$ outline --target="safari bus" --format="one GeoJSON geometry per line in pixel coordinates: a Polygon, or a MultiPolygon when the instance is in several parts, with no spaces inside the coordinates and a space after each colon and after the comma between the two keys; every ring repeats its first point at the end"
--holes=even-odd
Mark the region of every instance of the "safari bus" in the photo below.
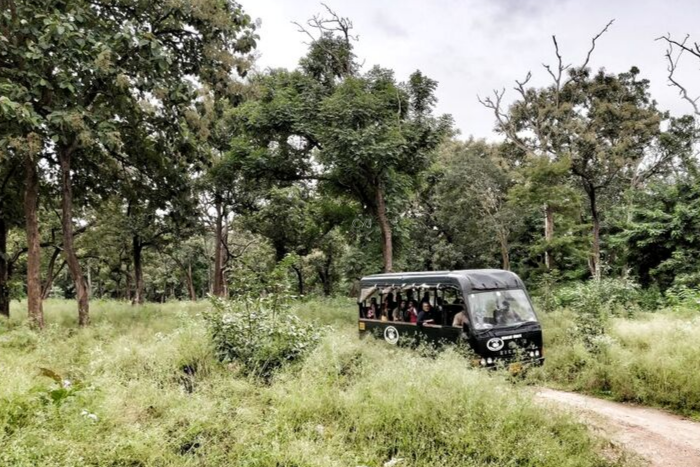
{"type": "Polygon", "coordinates": [[[402,340],[406,342],[430,342],[436,344],[466,342],[480,358],[479,364],[487,368],[501,363],[517,362],[539,364],[544,363],[542,329],[523,281],[513,272],[493,269],[448,271],[392,273],[371,275],[361,279],[359,300],[359,331],[361,337],[371,334],[381,337],[390,344],[399,344],[402,340]]]}

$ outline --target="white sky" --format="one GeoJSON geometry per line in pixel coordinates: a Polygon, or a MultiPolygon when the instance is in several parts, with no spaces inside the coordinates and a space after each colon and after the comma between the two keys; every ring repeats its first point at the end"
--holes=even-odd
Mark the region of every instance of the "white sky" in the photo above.
{"type": "MultiPolygon", "coordinates": [[[[327,4],[340,15],[351,17],[360,40],[356,45],[356,53],[367,69],[376,64],[393,69],[398,80],[404,80],[417,68],[438,82],[438,112],[452,114],[463,137],[493,138],[494,119],[491,113],[477,102],[477,94],[484,96],[496,88],[507,88],[506,101],[514,97],[513,81],[524,77],[529,69],[533,71],[533,85],[549,84],[542,62],[554,64],[555,58],[550,35],[556,34],[565,63],[581,64],[590,44],[590,39],[611,19],[615,19],[614,25],[598,42],[591,64],[594,69],[603,67],[612,72],[626,71],[634,65],[640,68],[642,77],[651,80],[651,92],[662,110],[670,110],[674,116],[689,112],[689,107],[666,82],[665,43],[653,41],[667,32],[680,39],[690,32],[696,41],[700,41],[700,0],[431,0],[327,0],[327,4]]],[[[279,67],[294,68],[306,51],[305,38],[291,22],[302,22],[324,9],[318,0],[240,0],[247,13],[261,20],[258,68],[279,67]]],[[[700,96],[700,67],[687,56],[682,64],[683,73],[679,76],[700,96]]]]}

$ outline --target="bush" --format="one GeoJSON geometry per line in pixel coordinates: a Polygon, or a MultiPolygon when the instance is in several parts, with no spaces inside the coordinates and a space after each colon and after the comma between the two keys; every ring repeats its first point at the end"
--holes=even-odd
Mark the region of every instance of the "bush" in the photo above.
{"type": "Polygon", "coordinates": [[[666,305],[670,307],[675,311],[681,311],[685,310],[700,311],[700,290],[682,285],[674,285],[665,292],[665,299],[666,305]]]}
{"type": "Polygon", "coordinates": [[[278,368],[301,357],[318,343],[320,335],[318,327],[304,322],[290,312],[287,307],[275,306],[276,301],[269,298],[257,298],[245,297],[234,300],[226,300],[218,298],[211,298],[213,310],[204,315],[212,337],[217,355],[222,362],[239,362],[244,373],[253,374],[267,378],[278,368]]]}
{"type": "Polygon", "coordinates": [[[570,286],[560,288],[555,294],[555,300],[558,307],[580,307],[582,302],[598,307],[605,306],[611,309],[612,314],[628,313],[637,307],[640,298],[641,290],[639,285],[631,279],[625,278],[605,278],[598,280],[591,280],[587,282],[580,282],[570,286]]]}

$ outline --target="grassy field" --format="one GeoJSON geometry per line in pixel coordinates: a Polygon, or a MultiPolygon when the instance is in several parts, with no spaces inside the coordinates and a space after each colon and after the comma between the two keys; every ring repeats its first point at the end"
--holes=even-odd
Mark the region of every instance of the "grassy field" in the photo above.
{"type": "Polygon", "coordinates": [[[589,352],[575,333],[573,314],[569,311],[564,310],[541,315],[545,332],[545,349],[547,362],[544,367],[530,373],[530,380],[535,383],[607,397],[619,401],[627,401],[665,408],[700,421],[700,314],[691,310],[636,314],[634,319],[613,318],[609,331],[598,352],[589,352]]]}
{"type": "Polygon", "coordinates": [[[318,348],[303,362],[280,372],[269,384],[241,376],[234,365],[216,362],[200,314],[208,304],[178,303],[137,307],[115,302],[93,302],[93,326],[80,330],[75,327],[75,304],[50,300],[46,305],[48,327],[41,335],[27,329],[20,318],[21,307],[14,308],[15,319],[0,326],[0,466],[368,466],[440,466],[600,466],[632,464],[567,415],[550,413],[533,403],[529,389],[512,385],[505,376],[468,368],[463,358],[449,351],[431,359],[369,339],[360,343],[354,330],[352,308],[347,301],[335,301],[303,303],[296,308],[299,315],[330,325],[318,348]],[[61,383],[40,374],[40,368],[50,369],[61,377],[61,383]]]}

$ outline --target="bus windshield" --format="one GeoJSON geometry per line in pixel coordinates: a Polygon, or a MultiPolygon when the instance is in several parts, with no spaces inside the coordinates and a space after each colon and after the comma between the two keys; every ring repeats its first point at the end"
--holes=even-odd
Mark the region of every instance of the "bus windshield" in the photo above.
{"type": "Polygon", "coordinates": [[[524,290],[504,290],[473,293],[468,295],[469,307],[473,323],[475,330],[482,330],[497,327],[504,327],[513,326],[528,322],[537,322],[537,318],[527,297],[524,290]]]}

